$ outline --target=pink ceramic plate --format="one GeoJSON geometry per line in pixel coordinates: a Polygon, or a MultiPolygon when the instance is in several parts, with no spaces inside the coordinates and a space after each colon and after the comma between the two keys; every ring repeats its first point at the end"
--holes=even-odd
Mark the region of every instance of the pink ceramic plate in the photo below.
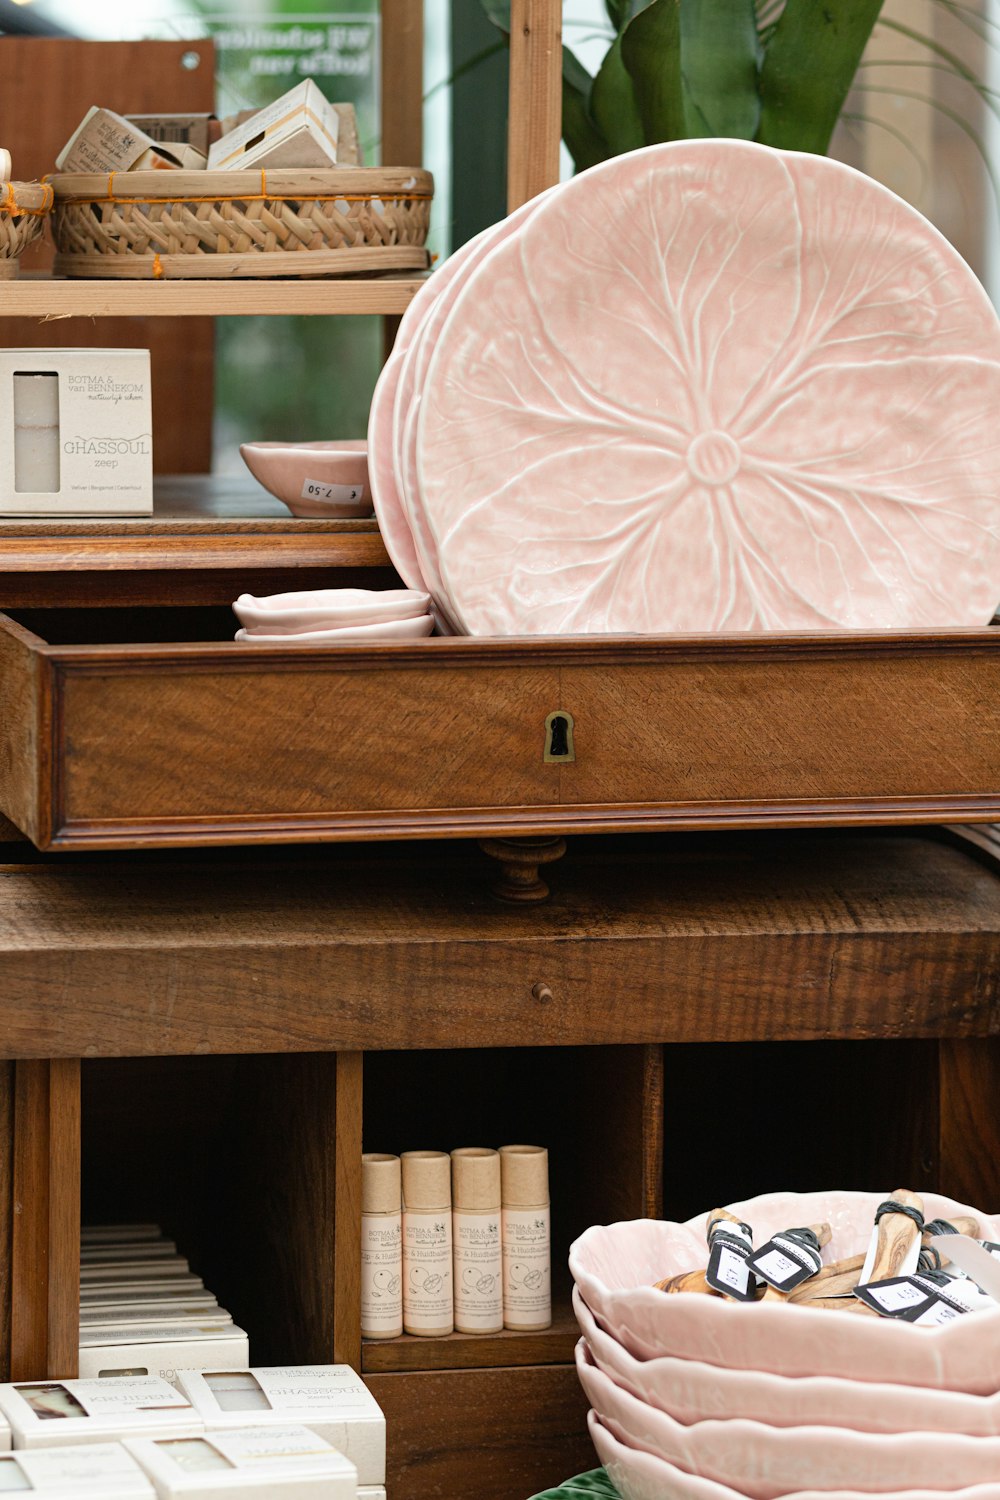
{"type": "MultiPolygon", "coordinates": [[[[890,1320],[855,1317],[795,1305],[737,1304],[698,1295],[664,1295],[651,1285],[659,1279],[706,1264],[705,1214],[683,1224],[645,1220],[591,1228],[570,1247],[570,1269],[584,1300],[603,1328],[638,1358],[681,1357],[741,1370],[760,1370],[787,1376],[821,1376],[990,1394],[1000,1389],[1000,1311],[964,1316],[938,1328],[917,1328],[890,1320]]],[[[731,1208],[754,1229],[757,1245],[784,1227],[829,1221],[833,1238],[823,1253],[827,1262],[865,1250],[875,1210],[888,1193],[833,1192],[765,1195],[731,1208]]],[[[942,1196],[925,1194],[926,1217],[948,1217],[953,1213],[977,1215],[985,1235],[1000,1240],[1000,1222],[942,1196]]]]}
{"type": "MultiPolygon", "coordinates": [[[[373,501],[380,532],[394,567],[408,588],[423,591],[426,585],[416,553],[411,531],[400,500],[393,473],[391,438],[393,412],[403,357],[395,348],[383,368],[375,389],[370,410],[368,435],[370,480],[373,501]]],[[[433,283],[433,278],[420,290],[409,307],[397,335],[398,340],[406,320],[433,283]]]]}
{"type": "Polygon", "coordinates": [[[438,338],[424,384],[417,439],[420,500],[434,537],[446,590],[468,633],[677,632],[984,626],[1000,597],[1000,324],[984,291],[956,252],[918,213],[872,180],[832,160],[733,141],[676,142],[629,153],[583,173],[542,204],[516,235],[495,247],[464,283],[438,338]]]}
{"type": "Polygon", "coordinates": [[[279,634],[270,634],[260,630],[249,631],[241,628],[236,634],[235,639],[253,644],[276,643],[289,647],[316,644],[327,644],[331,645],[367,642],[414,640],[430,636],[434,628],[434,620],[429,614],[418,618],[383,622],[375,624],[348,626],[343,628],[279,634]]]}
{"type": "Polygon", "coordinates": [[[295,592],[259,597],[242,594],[232,606],[242,626],[252,630],[265,629],[274,634],[291,634],[318,628],[329,629],[415,618],[429,614],[430,602],[429,594],[414,590],[390,590],[333,589],[295,592]]]}
{"type": "Polygon", "coordinates": [[[494,246],[510,238],[547,198],[560,189],[550,188],[471,240],[438,273],[438,296],[422,320],[406,350],[396,396],[393,445],[395,480],[422,572],[440,607],[453,619],[455,610],[449,605],[437,561],[437,546],[425,519],[420,499],[416,458],[417,419],[424,381],[439,331],[466,280],[494,246]]]}
{"type": "MultiPolygon", "coordinates": [[[[588,1419],[589,1431],[599,1458],[624,1500],[743,1500],[742,1492],[685,1471],[655,1456],[633,1448],[622,1442],[601,1422],[597,1414],[591,1410],[588,1419]]],[[[844,1490],[830,1491],[807,1490],[790,1495],[787,1500],[870,1500],[866,1492],[844,1490]]],[[[1000,1483],[992,1483],[946,1492],[949,1500],[1000,1500],[1000,1483]]],[[[942,1500],[942,1491],[930,1489],[892,1491],[892,1500],[942,1500]]]]}
{"type": "Polygon", "coordinates": [[[850,1488],[883,1495],[923,1484],[943,1491],[995,1481],[1000,1475],[1000,1440],[938,1433],[868,1434],[830,1426],[778,1427],[740,1419],[704,1421],[688,1427],[618,1387],[596,1367],[583,1339],[576,1350],[577,1368],[586,1397],[610,1431],[629,1446],[647,1451],[689,1472],[730,1486],[755,1500],[773,1500],[803,1488],[830,1491],[850,1488]]]}
{"type": "Polygon", "coordinates": [[[980,1397],[948,1391],[820,1377],[787,1378],[758,1371],[732,1370],[691,1359],[669,1357],[640,1361],[601,1328],[574,1287],[573,1307],[597,1367],[621,1389],[685,1424],[739,1417],[777,1427],[827,1426],[871,1433],[936,1432],[981,1437],[1000,1437],[1000,1394],[980,1397]]]}

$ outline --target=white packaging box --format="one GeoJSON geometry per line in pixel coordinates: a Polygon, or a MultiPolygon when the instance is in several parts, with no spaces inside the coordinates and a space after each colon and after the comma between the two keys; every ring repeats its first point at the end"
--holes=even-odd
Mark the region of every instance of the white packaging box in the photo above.
{"type": "Polygon", "coordinates": [[[316,1433],[300,1424],[248,1426],[183,1442],[171,1440],[135,1440],[125,1445],[153,1481],[160,1500],[213,1500],[217,1496],[227,1496],[234,1500],[265,1495],[271,1500],[357,1500],[357,1471],[352,1463],[316,1433]]]}
{"type": "Polygon", "coordinates": [[[359,1486],[357,1493],[357,1500],[386,1500],[386,1490],[384,1486],[359,1486]]]}
{"type": "Polygon", "coordinates": [[[48,1500],[141,1500],[156,1500],[155,1490],[136,1460],[118,1443],[93,1443],[88,1445],[26,1450],[0,1458],[0,1494],[29,1492],[43,1496],[48,1500]]]}
{"type": "Polygon", "coordinates": [[[201,1419],[185,1395],[159,1377],[132,1377],[13,1383],[0,1385],[0,1410],[10,1425],[14,1450],[115,1441],[127,1436],[199,1436],[205,1430],[201,1419]]]}
{"type": "Polygon", "coordinates": [[[313,81],[307,79],[209,146],[208,170],[236,170],[246,168],[328,168],[338,162],[339,115],[313,81]]]}
{"type": "Polygon", "coordinates": [[[216,1303],[202,1304],[189,1303],[180,1299],[168,1299],[164,1301],[151,1301],[124,1305],[97,1306],[87,1305],[80,1308],[80,1328],[87,1328],[189,1324],[199,1326],[231,1325],[233,1320],[230,1314],[216,1303]]]}
{"type": "Polygon", "coordinates": [[[118,1261],[110,1264],[104,1263],[81,1265],[81,1286],[100,1284],[166,1280],[184,1277],[192,1274],[187,1260],[178,1254],[157,1259],[131,1259],[118,1261]]]}
{"type": "Polygon", "coordinates": [[[140,1305],[159,1305],[167,1307],[177,1303],[210,1310],[218,1305],[214,1293],[205,1288],[199,1277],[192,1277],[189,1284],[188,1278],[157,1283],[142,1282],[108,1286],[99,1284],[81,1290],[81,1310],[117,1307],[124,1309],[140,1305]]]}
{"type": "Polygon", "coordinates": [[[167,1240],[152,1241],[128,1244],[101,1244],[81,1245],[81,1265],[113,1264],[124,1262],[132,1263],[149,1261],[172,1260],[177,1257],[177,1248],[174,1242],[167,1240]]]}
{"type": "Polygon", "coordinates": [[[357,1467],[359,1484],[380,1486],[386,1482],[386,1428],[384,1414],[358,1374],[349,1365],[310,1365],[266,1368],[252,1367],[243,1378],[219,1378],[221,1372],[177,1370],[177,1386],[191,1401],[204,1422],[207,1434],[223,1431],[251,1423],[261,1425],[301,1423],[339,1449],[357,1467]]]}
{"type": "Polygon", "coordinates": [[[86,1225],[81,1227],[81,1245],[104,1243],[125,1244],[162,1239],[162,1231],[159,1225],[147,1223],[134,1223],[130,1224],[86,1225]]]}
{"type": "Polygon", "coordinates": [[[3,1416],[0,1414],[0,1453],[9,1451],[12,1445],[12,1439],[9,1425],[3,1416]]]}
{"type": "Polygon", "coordinates": [[[0,489],[0,514],[29,516],[140,515],[152,512],[152,425],[149,351],[140,349],[0,349],[0,452],[6,460],[7,483],[0,489]]]}
{"type": "Polygon", "coordinates": [[[116,1373],[146,1373],[174,1383],[178,1369],[214,1369],[222,1372],[245,1371],[249,1364],[249,1336],[235,1325],[206,1324],[202,1326],[182,1323],[138,1327],[133,1325],[80,1330],[80,1375],[97,1380],[116,1373]]]}

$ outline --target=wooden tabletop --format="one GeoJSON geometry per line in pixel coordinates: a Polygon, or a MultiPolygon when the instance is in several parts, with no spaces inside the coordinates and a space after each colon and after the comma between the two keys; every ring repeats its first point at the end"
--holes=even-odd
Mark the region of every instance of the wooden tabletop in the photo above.
{"type": "Polygon", "coordinates": [[[491,864],[473,844],[343,847],[293,853],[120,856],[111,858],[29,857],[24,846],[9,846],[12,863],[0,868],[0,1047],[7,1058],[677,1041],[984,1036],[1000,1027],[994,976],[1000,964],[1000,881],[986,863],[931,836],[802,833],[779,835],[642,836],[571,841],[569,855],[552,871],[553,901],[530,910],[503,906],[490,894],[491,864]]]}

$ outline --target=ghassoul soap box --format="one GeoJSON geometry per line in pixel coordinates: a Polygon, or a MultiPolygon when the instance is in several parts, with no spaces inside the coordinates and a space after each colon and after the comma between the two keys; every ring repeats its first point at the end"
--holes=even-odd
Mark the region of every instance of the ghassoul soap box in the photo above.
{"type": "Polygon", "coordinates": [[[117,1442],[20,1452],[0,1457],[0,1493],[39,1494],[49,1500],[128,1500],[156,1500],[155,1490],[136,1461],[117,1442]]]}
{"type": "Polygon", "coordinates": [[[356,1466],[360,1485],[377,1486],[385,1484],[386,1458],[386,1426],[382,1410],[355,1371],[348,1365],[319,1365],[251,1369],[238,1375],[215,1371],[177,1370],[176,1385],[192,1403],[209,1435],[253,1423],[262,1426],[301,1423],[339,1449],[356,1466]]]}
{"type": "Polygon", "coordinates": [[[321,1437],[304,1426],[287,1424],[241,1428],[193,1439],[130,1440],[124,1445],[153,1481],[159,1500],[214,1500],[215,1496],[256,1497],[265,1494],[272,1500],[357,1500],[357,1472],[353,1464],[321,1437]]]}
{"type": "Polygon", "coordinates": [[[0,491],[0,515],[138,515],[152,512],[152,426],[149,351],[136,349],[0,350],[0,452],[4,457],[8,482],[0,491]]]}
{"type": "Polygon", "coordinates": [[[154,1376],[124,1376],[101,1379],[81,1379],[0,1385],[0,1409],[10,1426],[14,1450],[102,1442],[130,1436],[199,1436],[203,1431],[203,1422],[186,1396],[162,1379],[154,1376]]]}
{"type": "Polygon", "coordinates": [[[222,1371],[245,1371],[249,1363],[249,1340],[247,1334],[230,1321],[224,1325],[210,1319],[197,1323],[171,1322],[141,1326],[120,1323],[113,1327],[81,1327],[79,1354],[79,1375],[102,1380],[110,1375],[145,1373],[173,1382],[178,1369],[213,1368],[222,1371]]]}

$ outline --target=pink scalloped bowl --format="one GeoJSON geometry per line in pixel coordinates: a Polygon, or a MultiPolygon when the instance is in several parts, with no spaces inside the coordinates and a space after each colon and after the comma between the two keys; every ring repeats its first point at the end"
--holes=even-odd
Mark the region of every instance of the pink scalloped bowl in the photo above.
{"type": "Polygon", "coordinates": [[[655,1455],[687,1471],[736,1488],[752,1500],[775,1500],[799,1489],[830,1491],[853,1488],[882,1495],[924,1483],[945,1490],[993,1482],[1000,1476],[1000,1440],[940,1433],[869,1434],[830,1426],[774,1427],[738,1418],[687,1425],[631,1396],[597,1368],[585,1340],[580,1340],[576,1353],[577,1369],[586,1397],[610,1431],[628,1445],[655,1455]]]}
{"type": "Polygon", "coordinates": [[[240,446],[240,453],[254,477],[296,516],[303,518],[355,519],[370,516],[373,510],[366,439],[302,443],[262,442],[245,443],[240,446]],[[324,487],[333,487],[333,494],[323,495],[324,487]]]}
{"type": "MultiPolygon", "coordinates": [[[[587,1418],[590,1435],[598,1455],[623,1500],[744,1500],[743,1494],[726,1485],[689,1473],[662,1459],[622,1443],[601,1421],[597,1413],[592,1410],[587,1418]]],[[[941,1500],[945,1492],[951,1500],[1000,1500],[1000,1483],[988,1483],[962,1489],[946,1491],[923,1488],[888,1492],[882,1500],[941,1500]]],[[[785,1500],[870,1500],[870,1493],[856,1490],[819,1491],[812,1489],[790,1493],[785,1500]]]]}
{"type": "MultiPolygon", "coordinates": [[[[1000,1388],[1000,1310],[963,1317],[937,1328],[919,1329],[887,1319],[863,1319],[796,1305],[740,1304],[697,1295],[665,1295],[655,1290],[654,1281],[707,1264],[704,1213],[684,1223],[640,1220],[590,1228],[571,1246],[569,1264],[580,1293],[602,1327],[638,1359],[668,1356],[696,1359],[710,1364],[789,1376],[825,1376],[989,1394],[1000,1388]]],[[[823,1255],[827,1262],[865,1250],[876,1207],[891,1194],[834,1191],[810,1194],[772,1193],[729,1207],[754,1228],[757,1245],[785,1227],[825,1221],[831,1224],[832,1238],[823,1255]]],[[[926,1194],[926,1218],[974,1214],[990,1238],[1000,1238],[1000,1221],[940,1195],[926,1194]]]]}
{"type": "Polygon", "coordinates": [[[666,1357],[644,1361],[636,1359],[611,1336],[603,1331],[574,1287],[573,1307],[596,1366],[623,1391],[686,1424],[741,1418],[777,1427],[825,1426],[869,1433],[937,1432],[978,1437],[1000,1437],[1000,1394],[989,1397],[906,1386],[819,1377],[789,1378],[760,1371],[731,1370],[694,1360],[666,1357]]]}

